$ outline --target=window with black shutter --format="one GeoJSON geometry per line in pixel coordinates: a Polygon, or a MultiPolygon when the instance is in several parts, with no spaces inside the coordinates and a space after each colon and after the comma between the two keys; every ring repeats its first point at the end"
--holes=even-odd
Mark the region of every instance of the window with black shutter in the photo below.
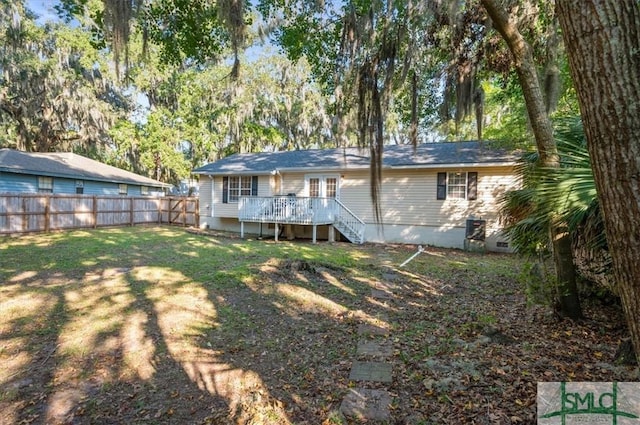
{"type": "Polygon", "coordinates": [[[241,196],[257,196],[258,192],[258,176],[229,176],[227,177],[223,177],[223,203],[236,203],[241,196]]]}
{"type": "Polygon", "coordinates": [[[439,172],[437,175],[437,200],[452,199],[459,199],[476,200],[478,195],[477,194],[478,172],[439,172]]]}

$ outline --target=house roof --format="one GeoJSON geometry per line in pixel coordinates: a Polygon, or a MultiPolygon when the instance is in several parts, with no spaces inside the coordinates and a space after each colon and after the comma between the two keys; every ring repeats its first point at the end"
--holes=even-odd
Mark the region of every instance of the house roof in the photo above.
{"type": "Polygon", "coordinates": [[[13,173],[98,181],[142,185],[154,187],[170,187],[171,185],[99,162],[74,153],[29,153],[6,148],[0,150],[0,171],[13,173]]]}
{"type": "MultiPolygon", "coordinates": [[[[353,147],[318,150],[306,150],[237,154],[232,155],[194,170],[194,174],[217,175],[248,174],[265,174],[281,171],[365,169],[370,166],[369,150],[353,147]]],[[[485,142],[468,141],[462,142],[428,143],[418,145],[414,151],[413,145],[392,145],[384,146],[383,155],[383,168],[439,168],[464,166],[469,167],[506,166],[515,164],[518,158],[516,153],[500,149],[493,148],[485,142]]]]}

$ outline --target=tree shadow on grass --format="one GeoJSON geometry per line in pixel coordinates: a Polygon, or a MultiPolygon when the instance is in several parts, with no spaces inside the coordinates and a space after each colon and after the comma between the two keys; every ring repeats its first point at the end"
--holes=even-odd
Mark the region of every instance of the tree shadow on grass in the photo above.
{"type": "Polygon", "coordinates": [[[73,232],[67,238],[56,235],[52,240],[4,251],[17,258],[29,251],[29,260],[20,265],[1,266],[3,300],[12,305],[10,314],[1,319],[3,347],[0,357],[5,362],[0,375],[0,410],[6,423],[316,423],[337,407],[349,384],[347,377],[355,348],[357,323],[373,318],[365,296],[373,284],[352,274],[347,267],[331,267],[330,254],[312,247],[287,244],[267,246],[237,241],[222,242],[169,229],[138,229],[103,232],[73,232]],[[279,269],[279,256],[307,258],[318,267],[313,271],[279,269]],[[230,264],[228,254],[242,260],[244,265],[230,264]],[[202,261],[211,265],[203,270],[202,261]]]}

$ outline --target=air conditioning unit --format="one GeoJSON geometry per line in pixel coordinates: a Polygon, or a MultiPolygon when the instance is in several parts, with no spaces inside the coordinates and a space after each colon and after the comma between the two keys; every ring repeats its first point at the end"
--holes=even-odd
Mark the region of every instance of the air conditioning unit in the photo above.
{"type": "Polygon", "coordinates": [[[485,233],[486,225],[486,220],[476,219],[467,219],[466,223],[466,227],[465,238],[468,240],[485,241],[486,231],[485,233]]]}

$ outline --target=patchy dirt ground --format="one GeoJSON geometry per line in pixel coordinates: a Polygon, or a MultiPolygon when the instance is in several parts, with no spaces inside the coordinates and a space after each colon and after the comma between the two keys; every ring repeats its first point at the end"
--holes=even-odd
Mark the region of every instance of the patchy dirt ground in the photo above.
{"type": "Polygon", "coordinates": [[[430,248],[402,269],[397,266],[415,252],[414,246],[284,243],[239,240],[218,235],[192,235],[179,229],[145,228],[113,233],[85,232],[61,236],[0,240],[2,260],[0,267],[0,424],[337,424],[349,422],[339,414],[340,402],[354,383],[348,379],[352,362],[357,359],[358,326],[384,314],[393,344],[393,383],[383,385],[393,394],[392,424],[534,424],[537,381],[639,381],[638,367],[615,365],[612,359],[626,330],[618,306],[585,302],[586,320],[579,323],[562,320],[544,308],[528,306],[518,279],[523,261],[514,256],[472,253],[430,248]],[[394,285],[393,296],[383,302],[370,296],[372,287],[391,280],[394,285]]]}

